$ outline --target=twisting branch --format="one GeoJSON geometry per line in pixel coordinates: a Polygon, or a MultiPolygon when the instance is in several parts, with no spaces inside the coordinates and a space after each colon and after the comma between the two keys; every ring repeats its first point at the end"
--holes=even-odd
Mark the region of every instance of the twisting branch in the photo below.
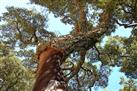
{"type": "Polygon", "coordinates": [[[76,66],[75,66],[73,71],[69,73],[71,74],[70,75],[67,79],[67,81],[68,81],[78,73],[82,66],[84,62],[84,60],[79,60],[76,66]]]}
{"type": "Polygon", "coordinates": [[[76,78],[76,80],[78,84],[78,89],[79,89],[81,85],[79,79],[79,75],[77,73],[76,78]]]}
{"type": "Polygon", "coordinates": [[[94,47],[96,50],[98,54],[97,55],[99,60],[101,60],[100,56],[101,54],[99,50],[96,46],[95,44],[94,47]]]}
{"type": "Polygon", "coordinates": [[[68,76],[67,81],[69,81],[69,79],[70,79],[76,75],[77,75],[83,64],[85,60],[85,57],[86,51],[80,51],[80,58],[77,63],[74,67],[74,69],[71,73],[69,77],[68,76]]]}
{"type": "Polygon", "coordinates": [[[120,23],[119,21],[115,19],[116,23],[120,26],[124,26],[125,28],[132,27],[136,27],[137,25],[137,23],[129,24],[120,23]]]}

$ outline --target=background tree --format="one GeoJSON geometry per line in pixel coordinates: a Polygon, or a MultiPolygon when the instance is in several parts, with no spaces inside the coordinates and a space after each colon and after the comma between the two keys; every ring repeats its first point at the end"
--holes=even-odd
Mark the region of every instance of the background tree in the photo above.
{"type": "Polygon", "coordinates": [[[0,90],[3,91],[18,91],[18,90],[22,91],[26,91],[31,90],[31,89],[33,85],[34,79],[34,74],[23,66],[21,63],[21,60],[17,58],[9,48],[2,44],[0,44],[0,55],[1,53],[0,58],[0,74],[1,72],[0,77],[0,90]]]}

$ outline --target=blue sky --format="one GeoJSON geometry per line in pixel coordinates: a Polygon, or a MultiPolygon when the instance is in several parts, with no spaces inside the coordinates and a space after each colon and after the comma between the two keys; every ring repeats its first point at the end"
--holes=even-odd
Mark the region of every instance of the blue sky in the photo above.
{"type": "MultiPolygon", "coordinates": [[[[53,31],[60,35],[60,34],[65,35],[63,34],[68,34],[72,28],[72,26],[63,24],[62,22],[61,24],[59,17],[58,19],[53,17],[55,16],[52,14],[49,15],[49,19],[48,26],[49,26],[48,30],[53,31]]],[[[1,17],[2,13],[6,11],[5,7],[9,6],[13,6],[18,7],[30,9],[36,8],[36,5],[31,5],[29,2],[29,0],[0,0],[0,15],[1,17]]],[[[107,88],[110,90],[108,91],[118,91],[119,88],[121,88],[119,84],[120,78],[122,76],[124,76],[124,74],[119,72],[119,68],[118,67],[114,67],[116,68],[113,68],[112,72],[109,78],[109,84],[107,88]]],[[[123,36],[124,37],[128,37],[130,34],[130,29],[125,29],[122,27],[118,27],[117,31],[114,33],[112,33],[112,36],[117,35],[123,36]]],[[[42,7],[38,7],[37,5],[38,10],[42,7]]],[[[104,91],[101,89],[97,90],[100,91],[104,91]]],[[[104,40],[104,42],[107,38],[107,37],[104,40]]]]}

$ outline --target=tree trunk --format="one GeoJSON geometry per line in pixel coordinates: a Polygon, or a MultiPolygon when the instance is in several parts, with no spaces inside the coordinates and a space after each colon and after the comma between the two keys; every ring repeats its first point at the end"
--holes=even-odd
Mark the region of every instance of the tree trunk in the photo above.
{"type": "Polygon", "coordinates": [[[67,88],[64,77],[63,78],[63,73],[60,67],[61,63],[62,65],[63,56],[63,52],[61,50],[54,48],[50,47],[46,47],[46,45],[43,51],[43,52],[40,53],[39,58],[39,63],[37,73],[37,78],[34,86],[33,91],[59,91],[57,90],[62,91],[67,91],[67,88]]]}

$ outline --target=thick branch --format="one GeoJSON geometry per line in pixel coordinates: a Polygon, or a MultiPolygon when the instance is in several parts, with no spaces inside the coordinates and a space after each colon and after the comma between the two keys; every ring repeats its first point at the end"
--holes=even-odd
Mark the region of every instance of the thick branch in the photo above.
{"type": "Polygon", "coordinates": [[[67,56],[75,50],[75,51],[79,51],[79,50],[83,49],[87,50],[95,45],[95,43],[97,43],[99,39],[105,32],[106,31],[102,30],[102,28],[98,28],[93,31],[90,31],[85,34],[83,33],[84,34],[80,34],[77,36],[68,35],[66,36],[62,36],[58,38],[54,38],[53,41],[52,41],[48,43],[50,46],[55,46],[53,47],[64,49],[65,51],[65,55],[67,56]]]}

